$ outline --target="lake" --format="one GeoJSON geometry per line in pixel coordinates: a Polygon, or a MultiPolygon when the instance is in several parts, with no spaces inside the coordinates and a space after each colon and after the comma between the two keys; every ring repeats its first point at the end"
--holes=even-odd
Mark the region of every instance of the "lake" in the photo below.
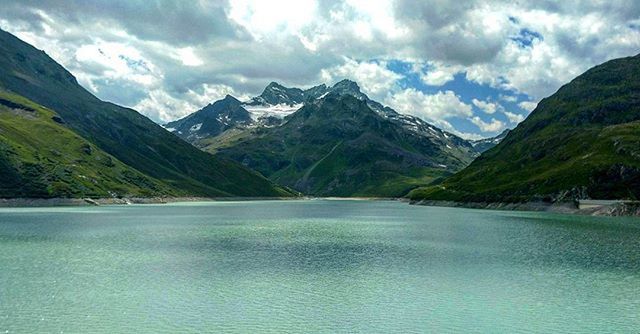
{"type": "Polygon", "coordinates": [[[264,201],[58,208],[0,208],[0,333],[112,333],[121,332],[154,333],[222,332],[239,333],[325,332],[402,333],[640,333],[640,219],[591,217],[525,212],[514,212],[414,206],[392,201],[264,201]]]}

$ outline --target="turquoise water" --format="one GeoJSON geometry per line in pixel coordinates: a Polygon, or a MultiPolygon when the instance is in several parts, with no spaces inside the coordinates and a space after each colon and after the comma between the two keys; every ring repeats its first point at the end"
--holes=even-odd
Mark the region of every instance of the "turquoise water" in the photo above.
{"type": "Polygon", "coordinates": [[[0,333],[118,333],[255,332],[474,333],[640,333],[640,219],[604,218],[411,206],[396,202],[340,201],[258,201],[112,207],[0,209],[0,333]]]}

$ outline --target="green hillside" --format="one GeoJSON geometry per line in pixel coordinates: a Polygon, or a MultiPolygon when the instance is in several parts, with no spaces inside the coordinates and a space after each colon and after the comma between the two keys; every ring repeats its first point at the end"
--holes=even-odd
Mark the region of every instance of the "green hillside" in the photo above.
{"type": "Polygon", "coordinates": [[[64,120],[54,112],[17,95],[0,90],[0,181],[0,197],[72,197],[153,196],[182,195],[180,191],[171,188],[125,165],[117,159],[101,150],[64,126],[64,120]]]}
{"type": "Polygon", "coordinates": [[[217,158],[195,148],[133,110],[100,100],[81,87],[71,74],[44,53],[21,41],[9,33],[0,30],[0,87],[31,100],[58,113],[68,127],[94,145],[129,166],[148,176],[191,195],[210,196],[281,196],[289,194],[260,175],[232,161],[217,158]]]}
{"type": "Polygon", "coordinates": [[[542,100],[529,117],[508,134],[500,144],[484,153],[465,169],[438,185],[417,189],[409,195],[412,199],[447,200],[481,202],[509,202],[534,200],[559,201],[583,198],[606,199],[640,199],[640,55],[610,61],[589,70],[560,89],[552,96],[542,100]]]}
{"type": "Polygon", "coordinates": [[[254,129],[241,135],[230,136],[224,145],[211,145],[207,148],[217,150],[217,154],[243,163],[275,181],[307,194],[318,196],[368,196],[385,197],[402,196],[415,187],[428,183],[462,168],[471,161],[472,157],[467,146],[445,145],[440,139],[420,136],[404,127],[397,121],[387,118],[370,108],[367,102],[350,95],[332,93],[321,99],[311,102],[286,118],[281,126],[254,129]]]}

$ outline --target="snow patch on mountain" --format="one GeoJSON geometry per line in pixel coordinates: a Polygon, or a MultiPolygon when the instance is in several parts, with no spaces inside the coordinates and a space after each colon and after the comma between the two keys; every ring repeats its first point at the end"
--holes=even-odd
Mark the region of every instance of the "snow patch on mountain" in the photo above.
{"type": "Polygon", "coordinates": [[[242,106],[250,113],[251,117],[254,122],[271,117],[282,119],[300,109],[304,105],[301,103],[299,104],[289,105],[285,104],[269,105],[270,104],[252,105],[246,105],[242,106]]]}

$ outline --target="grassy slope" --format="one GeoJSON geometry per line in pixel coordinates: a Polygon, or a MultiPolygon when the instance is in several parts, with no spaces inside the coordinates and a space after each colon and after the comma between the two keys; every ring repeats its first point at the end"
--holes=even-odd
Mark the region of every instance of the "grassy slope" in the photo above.
{"type": "Polygon", "coordinates": [[[251,128],[232,128],[223,132],[217,136],[199,139],[193,142],[193,145],[209,153],[214,154],[218,152],[218,150],[234,146],[241,142],[255,137],[255,129],[251,128]]]}
{"type": "Polygon", "coordinates": [[[145,174],[171,185],[193,195],[208,196],[277,196],[288,195],[286,191],[254,172],[234,162],[214,157],[193,147],[133,110],[101,101],[77,84],[73,76],[43,52],[36,49],[0,29],[0,86],[26,97],[57,112],[75,132],[121,161],[145,174]]]}
{"type": "Polygon", "coordinates": [[[71,130],[53,120],[58,114],[17,95],[0,90],[0,180],[0,197],[100,197],[123,196],[176,196],[184,194],[172,188],[129,167],[82,138],[71,130]]]}
{"type": "MultiPolygon", "coordinates": [[[[400,197],[406,194],[409,190],[431,182],[437,178],[448,175],[446,171],[439,169],[415,166],[402,166],[402,161],[392,154],[397,148],[374,137],[366,139],[370,147],[364,149],[353,143],[358,140],[365,141],[362,137],[350,142],[339,142],[334,146],[335,148],[309,168],[305,170],[302,179],[311,185],[310,193],[337,196],[390,197],[400,197]]],[[[284,173],[280,172],[276,173],[274,179],[278,180],[289,176],[286,169],[284,173]]]]}
{"type": "Polygon", "coordinates": [[[590,70],[563,87],[554,95],[542,101],[529,117],[512,132],[501,144],[485,153],[465,169],[439,185],[414,190],[409,196],[414,199],[422,199],[488,202],[503,201],[524,201],[538,199],[553,201],[585,197],[604,199],[614,199],[621,198],[640,199],[640,57],[636,56],[611,61],[590,70]]]}

